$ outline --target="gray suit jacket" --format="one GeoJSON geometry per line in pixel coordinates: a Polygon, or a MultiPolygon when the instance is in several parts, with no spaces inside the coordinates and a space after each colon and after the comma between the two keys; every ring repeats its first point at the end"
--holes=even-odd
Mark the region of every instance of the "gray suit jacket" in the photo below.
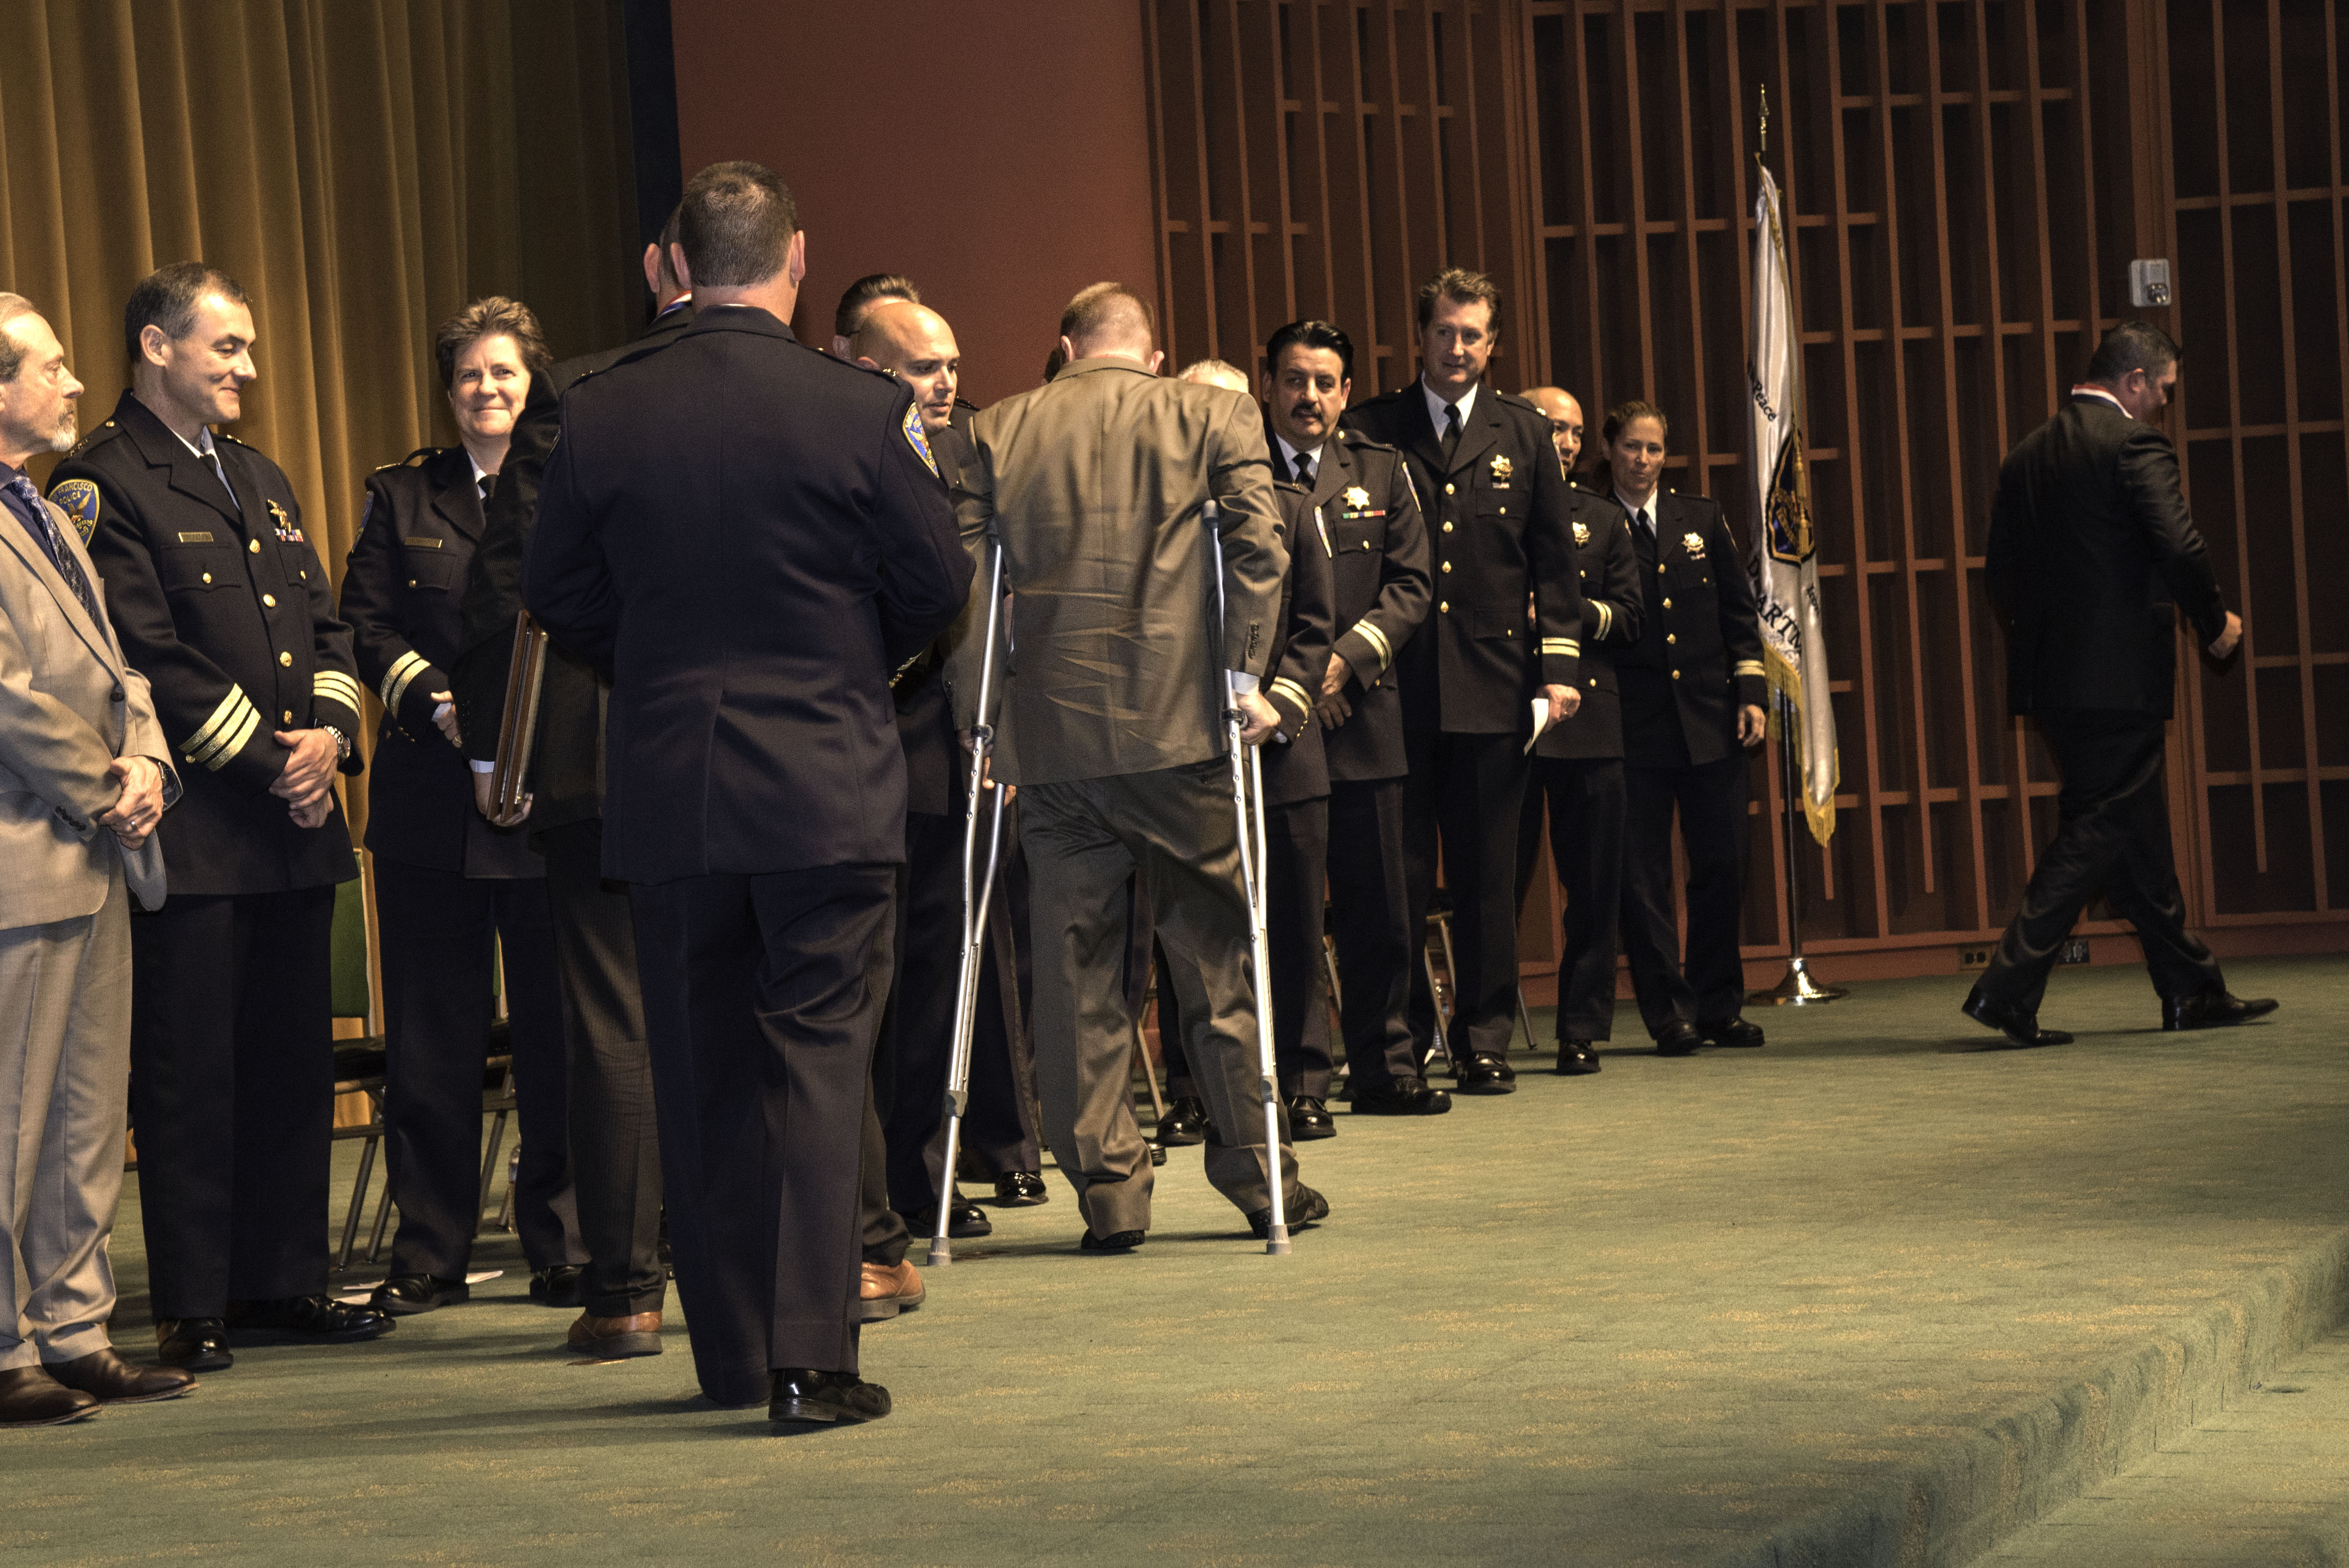
{"type": "MultiPolygon", "coordinates": [[[[1014,784],[1054,783],[1159,771],[1223,755],[1223,671],[1266,674],[1288,564],[1260,412],[1247,394],[1153,376],[1134,361],[1103,357],[1071,363],[1050,383],[983,410],[972,421],[973,455],[954,484],[963,540],[979,563],[969,618],[983,615],[987,566],[983,538],[993,526],[1004,543],[1012,668],[999,665],[1001,722],[995,775],[1014,784]],[[1220,503],[1224,607],[1218,647],[1216,587],[1201,516],[1209,498],[1220,503]]],[[[968,728],[976,717],[981,639],[960,638],[949,666],[957,726],[968,728]]]]}
{"type": "MultiPolygon", "coordinates": [[[[150,909],[161,906],[166,886],[160,838],[152,835],[138,852],[126,851],[97,818],[111,808],[120,791],[107,774],[117,756],[147,755],[163,767],[167,799],[176,799],[179,786],[144,676],[127,668],[110,624],[93,624],[78,599],[14,514],[0,510],[0,930],[94,915],[106,903],[118,858],[138,903],[150,909]]],[[[103,600],[103,587],[67,514],[45,502],[81,569],[103,600]]]]}

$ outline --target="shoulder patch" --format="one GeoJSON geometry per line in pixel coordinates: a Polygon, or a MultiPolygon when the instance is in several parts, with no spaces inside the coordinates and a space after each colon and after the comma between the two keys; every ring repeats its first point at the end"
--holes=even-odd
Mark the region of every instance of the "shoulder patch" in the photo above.
{"type": "Polygon", "coordinates": [[[48,499],[72,520],[85,545],[88,544],[99,517],[101,506],[99,490],[93,481],[74,477],[59,483],[49,493],[48,499]]]}
{"type": "Polygon", "coordinates": [[[901,425],[905,439],[916,453],[934,475],[941,477],[939,468],[921,424],[918,408],[909,403],[901,425]]]}

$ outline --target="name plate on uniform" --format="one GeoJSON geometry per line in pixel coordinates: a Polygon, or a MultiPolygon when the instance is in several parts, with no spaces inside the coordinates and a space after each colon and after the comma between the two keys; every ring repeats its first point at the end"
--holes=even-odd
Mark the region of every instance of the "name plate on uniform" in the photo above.
{"type": "Polygon", "coordinates": [[[208,531],[185,531],[177,533],[177,542],[183,545],[197,544],[211,544],[215,542],[213,534],[208,531]]]}
{"type": "Polygon", "coordinates": [[[439,549],[443,547],[444,542],[440,536],[403,535],[400,542],[405,546],[412,548],[421,548],[439,549]]]}

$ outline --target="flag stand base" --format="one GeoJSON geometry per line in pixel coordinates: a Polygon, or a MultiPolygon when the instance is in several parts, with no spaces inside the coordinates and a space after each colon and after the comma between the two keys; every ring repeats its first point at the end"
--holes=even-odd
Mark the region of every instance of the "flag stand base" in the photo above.
{"type": "Polygon", "coordinates": [[[1770,989],[1747,993],[1746,1001],[1749,1004],[1801,1005],[1825,1003],[1847,997],[1847,989],[1820,985],[1811,975],[1805,958],[1798,955],[1790,959],[1786,974],[1777,985],[1770,989]]]}

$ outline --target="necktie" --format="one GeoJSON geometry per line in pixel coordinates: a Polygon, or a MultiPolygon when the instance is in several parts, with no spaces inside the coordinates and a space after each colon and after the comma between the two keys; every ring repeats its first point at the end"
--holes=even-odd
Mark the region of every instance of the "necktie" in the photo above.
{"type": "Polygon", "coordinates": [[[1300,452],[1295,459],[1296,481],[1299,485],[1310,489],[1314,482],[1312,465],[1309,454],[1300,452]]]}
{"type": "Polygon", "coordinates": [[[495,483],[495,475],[485,473],[479,477],[477,484],[481,499],[486,503],[492,493],[495,483]]]}
{"type": "Polygon", "coordinates": [[[64,580],[73,591],[95,624],[101,619],[95,594],[57,528],[54,517],[27,476],[17,474],[8,482],[6,488],[22,507],[25,516],[38,523],[28,522],[27,528],[64,580]]]}
{"type": "Polygon", "coordinates": [[[1454,404],[1446,408],[1446,425],[1443,439],[1443,452],[1448,466],[1453,459],[1463,435],[1463,423],[1458,406],[1454,404]]]}
{"type": "Polygon", "coordinates": [[[227,492],[233,506],[241,518],[243,514],[242,505],[226,476],[216,449],[202,454],[227,492]]]}

